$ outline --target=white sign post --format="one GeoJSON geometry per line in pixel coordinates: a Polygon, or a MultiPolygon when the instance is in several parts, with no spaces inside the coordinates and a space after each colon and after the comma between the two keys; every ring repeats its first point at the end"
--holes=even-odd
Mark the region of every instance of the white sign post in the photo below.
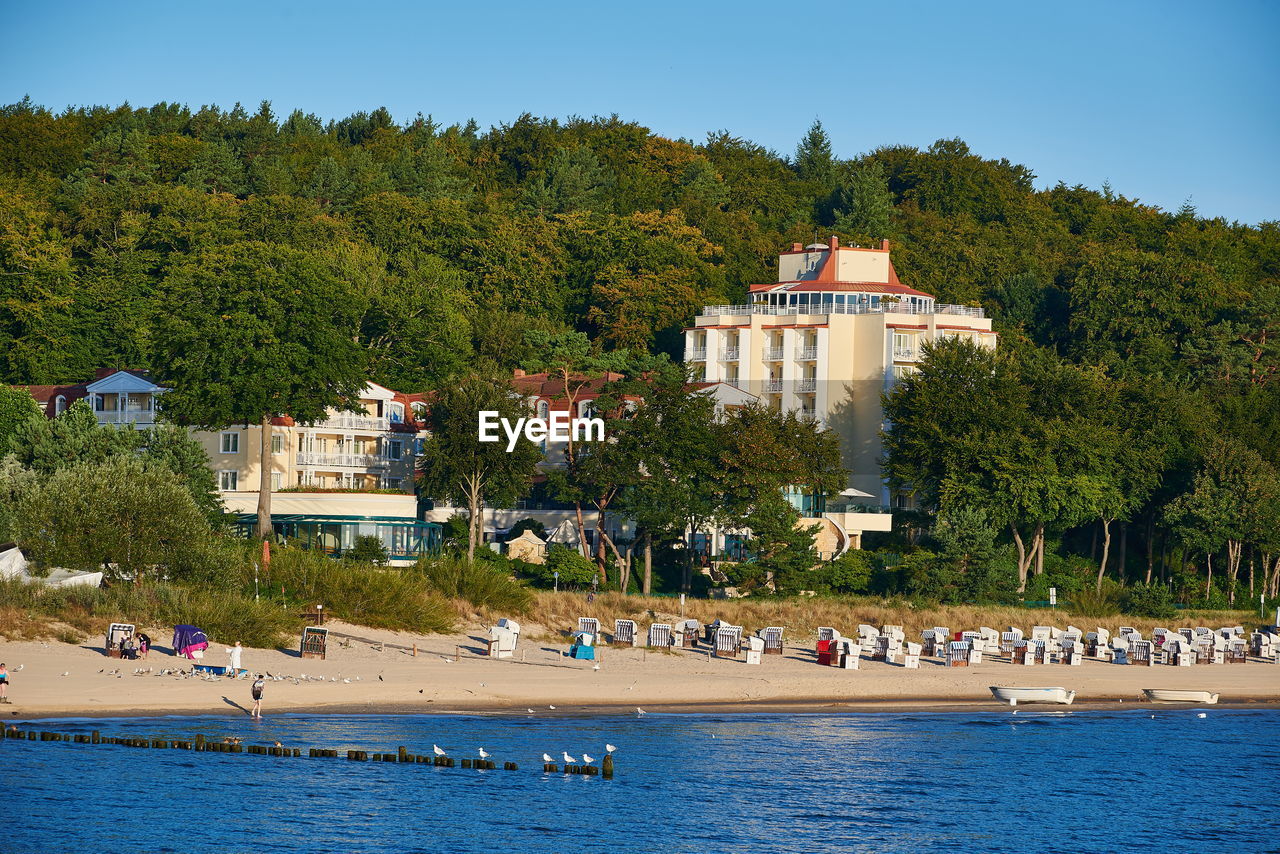
{"type": "Polygon", "coordinates": [[[1050,587],[1049,590],[1049,600],[1051,605],[1056,611],[1056,606],[1057,594],[1056,587],[1050,587]]]}

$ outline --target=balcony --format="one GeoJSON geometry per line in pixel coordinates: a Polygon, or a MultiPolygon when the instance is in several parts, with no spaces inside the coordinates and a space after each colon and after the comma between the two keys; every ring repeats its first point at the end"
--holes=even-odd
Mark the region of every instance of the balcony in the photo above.
{"type": "Polygon", "coordinates": [[[806,408],[798,411],[797,413],[799,420],[808,423],[817,423],[819,419],[815,410],[806,408]]]}
{"type": "Polygon", "coordinates": [[[705,361],[707,357],[707,347],[702,347],[700,348],[692,348],[689,352],[688,361],[705,361]]]}
{"type": "Polygon", "coordinates": [[[741,388],[741,382],[738,376],[733,376],[723,380],[723,384],[736,388],[741,388]]]}
{"type": "Polygon", "coordinates": [[[985,317],[984,309],[976,306],[938,304],[919,306],[907,303],[883,302],[875,306],[860,303],[846,304],[823,304],[788,306],[752,305],[724,305],[704,306],[700,316],[739,316],[750,315],[781,316],[833,314],[884,314],[889,313],[912,314],[938,314],[978,318],[985,317]]]}
{"type": "Polygon", "coordinates": [[[338,413],[309,426],[319,429],[336,430],[351,430],[382,433],[390,430],[390,420],[384,417],[375,417],[350,413],[338,413]]]}
{"type": "Polygon", "coordinates": [[[913,362],[919,360],[919,351],[913,348],[901,348],[895,347],[893,350],[893,357],[895,361],[908,361],[913,362]]]}
{"type": "Polygon", "coordinates": [[[816,391],[817,382],[816,378],[804,378],[796,381],[796,389],[797,393],[811,393],[816,391]]]}
{"type": "Polygon", "coordinates": [[[764,393],[781,393],[783,389],[783,382],[780,380],[769,380],[764,383],[764,393]]]}
{"type": "Polygon", "coordinates": [[[356,468],[361,469],[384,468],[397,461],[378,454],[318,453],[312,453],[300,452],[297,456],[297,465],[302,466],[330,466],[342,468],[356,468]]]}
{"type": "Polygon", "coordinates": [[[806,361],[812,361],[817,359],[817,352],[818,348],[815,344],[814,346],[804,346],[797,348],[796,355],[797,360],[806,361]]]}
{"type": "Polygon", "coordinates": [[[765,351],[764,358],[767,361],[779,361],[783,360],[784,348],[781,346],[767,348],[765,351]]]}
{"type": "Polygon", "coordinates": [[[153,425],[156,420],[156,414],[154,410],[139,410],[128,409],[121,411],[113,411],[101,410],[94,413],[99,424],[122,425],[120,424],[153,425]]]}
{"type": "Polygon", "coordinates": [[[734,347],[726,347],[721,352],[721,361],[738,361],[740,353],[739,347],[734,347]]]}

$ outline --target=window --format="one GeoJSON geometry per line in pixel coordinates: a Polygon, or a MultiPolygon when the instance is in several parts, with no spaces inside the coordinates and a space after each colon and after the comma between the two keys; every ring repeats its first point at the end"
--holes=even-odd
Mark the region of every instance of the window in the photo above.
{"type": "Polygon", "coordinates": [[[271,441],[271,454],[279,454],[283,453],[284,447],[284,437],[280,435],[273,435],[271,441]]]}
{"type": "Polygon", "coordinates": [[[390,403],[388,406],[389,419],[391,423],[402,423],[404,419],[403,405],[399,403],[390,403]]]}
{"type": "Polygon", "coordinates": [[[387,446],[387,457],[392,460],[400,460],[402,455],[402,442],[399,440],[389,440],[387,446]]]}
{"type": "Polygon", "coordinates": [[[283,474],[279,472],[271,472],[271,488],[273,491],[277,491],[283,488],[283,474]]]}
{"type": "Polygon", "coordinates": [[[58,395],[55,400],[55,415],[61,415],[67,408],[66,398],[62,395],[58,395]]]}
{"type": "MultiPolygon", "coordinates": [[[[578,408],[578,418],[588,418],[593,417],[594,409],[592,401],[588,400],[579,401],[578,408]]],[[[735,340],[732,346],[736,347],[737,345],[735,340]]]]}
{"type": "Polygon", "coordinates": [[[385,479],[385,486],[384,488],[392,490],[399,490],[401,487],[402,479],[398,477],[389,477],[385,479]]]}
{"type": "Polygon", "coordinates": [[[222,491],[235,491],[237,488],[238,476],[238,472],[233,470],[221,471],[218,474],[219,489],[222,491]]]}
{"type": "Polygon", "coordinates": [[[223,432],[221,435],[220,452],[224,454],[234,454],[239,453],[239,432],[223,432]]]}
{"type": "Polygon", "coordinates": [[[545,421],[549,418],[549,403],[544,400],[539,400],[536,407],[537,413],[537,417],[545,421]]]}

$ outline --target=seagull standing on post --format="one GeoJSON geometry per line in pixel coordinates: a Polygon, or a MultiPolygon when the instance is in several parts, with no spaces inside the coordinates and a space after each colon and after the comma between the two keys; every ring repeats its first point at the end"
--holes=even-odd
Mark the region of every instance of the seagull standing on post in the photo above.
{"type": "Polygon", "coordinates": [[[552,757],[548,754],[544,752],[542,755],[543,762],[550,763],[554,761],[552,757]]]}
{"type": "Polygon", "coordinates": [[[607,754],[611,754],[617,750],[616,746],[606,743],[605,747],[607,754]]]}
{"type": "Polygon", "coordinates": [[[440,756],[442,757],[446,755],[446,752],[437,745],[433,744],[433,751],[436,756],[440,756]]]}
{"type": "Polygon", "coordinates": [[[489,758],[490,754],[481,746],[478,751],[479,757],[483,760],[489,758]]]}
{"type": "Polygon", "coordinates": [[[566,764],[576,764],[577,761],[566,752],[562,752],[563,759],[566,764]]]}
{"type": "Polygon", "coordinates": [[[589,764],[594,761],[592,757],[584,753],[582,757],[583,762],[589,764]]]}

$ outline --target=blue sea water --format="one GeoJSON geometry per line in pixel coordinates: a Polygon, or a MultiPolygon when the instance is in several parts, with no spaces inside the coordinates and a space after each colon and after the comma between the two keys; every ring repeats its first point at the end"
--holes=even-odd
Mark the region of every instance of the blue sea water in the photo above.
{"type": "Polygon", "coordinates": [[[1280,764],[1280,711],[1145,709],[1129,711],[832,715],[716,714],[579,717],[389,716],[270,716],[256,724],[241,718],[150,718],[44,721],[30,728],[166,739],[239,735],[247,743],[280,742],[303,748],[302,759],[56,743],[0,740],[1,850],[8,852],[465,852],[657,852],[1138,851],[1251,852],[1280,850],[1280,815],[1273,797],[1280,764]],[[305,758],[308,747],[430,753],[433,742],[461,759],[484,747],[494,760],[520,763],[515,772],[305,758]],[[541,753],[603,756],[605,742],[616,744],[617,777],[613,780],[541,773],[541,753]]]}

